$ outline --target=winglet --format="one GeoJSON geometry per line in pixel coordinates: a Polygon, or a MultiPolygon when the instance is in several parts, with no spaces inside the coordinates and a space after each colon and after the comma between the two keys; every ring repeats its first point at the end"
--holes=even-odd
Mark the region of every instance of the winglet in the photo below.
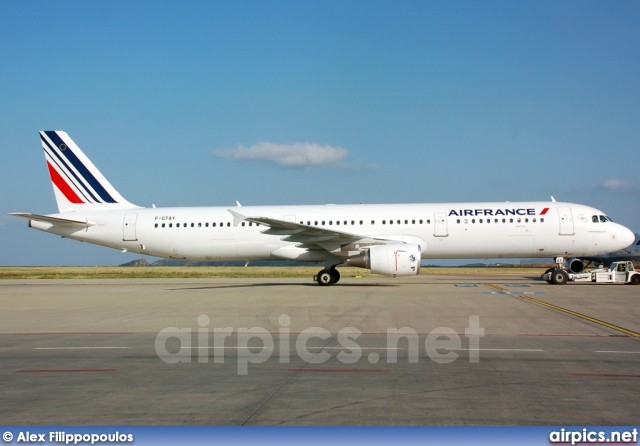
{"type": "Polygon", "coordinates": [[[236,227],[243,221],[247,218],[247,217],[233,210],[229,209],[227,210],[233,215],[234,219],[234,224],[233,222],[234,227],[236,227]]]}

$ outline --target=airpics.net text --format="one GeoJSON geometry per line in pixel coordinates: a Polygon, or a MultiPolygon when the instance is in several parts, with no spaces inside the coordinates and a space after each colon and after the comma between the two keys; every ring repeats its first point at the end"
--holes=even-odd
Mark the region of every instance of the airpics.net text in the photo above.
{"type": "Polygon", "coordinates": [[[262,327],[209,327],[210,318],[204,314],[197,316],[198,326],[195,330],[191,328],[166,327],[157,334],[155,341],[155,352],[162,361],[169,364],[190,363],[194,360],[202,364],[209,363],[212,357],[214,365],[224,363],[226,359],[236,358],[238,375],[248,375],[250,364],[262,364],[275,356],[281,364],[291,364],[293,355],[304,364],[324,364],[333,358],[342,364],[353,364],[362,360],[374,365],[382,360],[388,364],[395,364],[402,361],[417,363],[426,359],[439,364],[448,364],[460,358],[460,352],[466,352],[470,363],[477,363],[480,359],[480,338],[484,336],[484,329],[480,327],[479,316],[469,316],[468,325],[462,334],[449,327],[439,327],[423,334],[410,327],[391,327],[380,333],[366,333],[385,337],[385,345],[368,345],[361,331],[353,327],[343,327],[335,334],[322,327],[310,327],[298,332],[292,332],[290,315],[283,314],[278,318],[279,328],[274,333],[262,327]],[[467,347],[463,347],[462,337],[467,339],[467,347]],[[364,350],[369,352],[364,359],[364,350]],[[232,350],[235,354],[226,354],[232,350]],[[384,353],[382,359],[379,351],[384,353]],[[337,352],[334,356],[330,351],[337,352]]]}

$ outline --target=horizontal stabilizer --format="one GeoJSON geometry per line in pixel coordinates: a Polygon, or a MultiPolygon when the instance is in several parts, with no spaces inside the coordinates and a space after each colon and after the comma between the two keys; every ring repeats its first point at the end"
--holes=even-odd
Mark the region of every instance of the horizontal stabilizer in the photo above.
{"type": "Polygon", "coordinates": [[[33,220],[48,223],[58,226],[79,227],[89,227],[95,224],[85,220],[85,221],[76,220],[65,218],[54,217],[35,214],[25,213],[11,213],[7,215],[10,215],[31,220],[33,220]]]}

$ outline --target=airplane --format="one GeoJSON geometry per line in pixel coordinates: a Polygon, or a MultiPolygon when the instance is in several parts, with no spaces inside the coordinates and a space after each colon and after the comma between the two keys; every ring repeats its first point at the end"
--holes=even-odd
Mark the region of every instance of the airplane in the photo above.
{"type": "Polygon", "coordinates": [[[554,274],[554,283],[566,283],[565,258],[596,256],[625,248],[633,242],[634,234],[627,228],[614,222],[601,211],[584,205],[558,202],[526,202],[263,206],[242,206],[145,208],[130,203],[119,193],[64,131],[40,131],[40,137],[59,212],[52,214],[13,213],[9,214],[29,220],[29,227],[71,239],[136,253],[167,258],[212,261],[292,260],[325,264],[314,278],[320,286],[328,286],[339,282],[340,274],[335,266],[346,265],[369,269],[373,273],[392,277],[419,275],[421,259],[556,257],[558,274],[554,274]]]}
{"type": "Polygon", "coordinates": [[[635,233],[633,243],[624,249],[617,251],[596,256],[587,256],[568,260],[566,264],[568,270],[574,273],[580,273],[592,264],[598,265],[602,265],[608,268],[613,262],[624,261],[629,261],[640,262],[640,233],[635,233]]]}

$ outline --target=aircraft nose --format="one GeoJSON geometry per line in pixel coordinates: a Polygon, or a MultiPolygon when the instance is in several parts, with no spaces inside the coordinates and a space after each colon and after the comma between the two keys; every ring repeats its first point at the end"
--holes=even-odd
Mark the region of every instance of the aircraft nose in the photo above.
{"type": "Polygon", "coordinates": [[[624,245],[622,249],[626,248],[627,247],[634,243],[635,239],[635,235],[632,231],[625,227],[624,226],[620,226],[620,232],[619,230],[618,240],[620,241],[621,245],[624,245]]]}

